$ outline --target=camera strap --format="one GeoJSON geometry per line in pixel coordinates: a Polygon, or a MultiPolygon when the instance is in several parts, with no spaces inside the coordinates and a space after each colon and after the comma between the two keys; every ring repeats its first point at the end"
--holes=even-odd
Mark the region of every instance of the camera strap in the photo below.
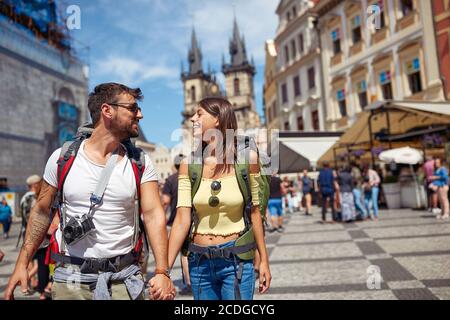
{"type": "Polygon", "coordinates": [[[92,217],[93,213],[91,212],[95,205],[99,205],[102,201],[103,196],[111,176],[119,157],[119,146],[112,154],[108,160],[105,167],[102,171],[100,178],[95,189],[90,198],[91,205],[89,211],[88,216],[92,217]]]}

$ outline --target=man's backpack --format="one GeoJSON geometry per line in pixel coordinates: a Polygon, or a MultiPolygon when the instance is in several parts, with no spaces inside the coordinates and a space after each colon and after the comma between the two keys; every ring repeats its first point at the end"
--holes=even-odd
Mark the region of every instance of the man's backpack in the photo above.
{"type": "MultiPolygon", "coordinates": [[[[260,163],[259,194],[259,202],[260,212],[263,222],[265,221],[265,215],[270,193],[270,180],[271,176],[268,172],[268,167],[261,162],[261,157],[266,157],[259,153],[255,142],[248,137],[245,137],[243,149],[238,150],[238,161],[235,162],[235,172],[239,187],[244,199],[244,210],[243,215],[245,224],[245,228],[236,242],[236,246],[241,245],[246,245],[254,241],[251,219],[251,212],[252,202],[249,177],[250,173],[249,154],[250,150],[255,150],[258,154],[260,163]]],[[[191,184],[191,198],[192,202],[199,188],[201,182],[203,167],[202,163],[192,163],[188,165],[188,173],[191,184]]],[[[186,255],[189,253],[188,247],[189,243],[192,239],[192,226],[197,222],[194,207],[191,214],[191,230],[183,248],[183,254],[186,255]]],[[[254,249],[248,252],[236,255],[241,259],[246,260],[253,259],[254,255],[254,249]]]]}
{"type": "MultiPolygon", "coordinates": [[[[91,136],[94,129],[92,124],[87,123],[79,127],[76,135],[73,141],[68,141],[63,144],[58,161],[57,179],[58,183],[57,188],[57,193],[52,208],[52,212],[57,213],[60,219],[60,227],[63,231],[65,220],[65,213],[61,206],[63,203],[63,188],[65,180],[70,170],[77,155],[82,142],[91,136]]],[[[137,194],[135,214],[134,239],[134,247],[133,251],[139,255],[145,246],[148,251],[148,247],[144,224],[140,216],[141,212],[140,203],[140,182],[145,169],[145,154],[143,150],[134,146],[130,139],[121,142],[126,149],[127,156],[131,161],[133,172],[135,177],[137,194]]],[[[46,258],[46,263],[54,263],[50,257],[51,252],[64,254],[64,241],[61,242],[61,247],[58,246],[55,235],[56,231],[52,236],[46,258]]]]}

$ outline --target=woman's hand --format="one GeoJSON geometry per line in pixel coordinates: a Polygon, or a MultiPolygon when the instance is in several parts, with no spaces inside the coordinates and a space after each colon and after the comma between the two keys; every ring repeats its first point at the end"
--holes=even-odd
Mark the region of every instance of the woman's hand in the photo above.
{"type": "Polygon", "coordinates": [[[271,280],[272,279],[269,267],[268,262],[261,262],[259,268],[259,292],[260,294],[264,294],[268,290],[270,286],[271,280]]]}

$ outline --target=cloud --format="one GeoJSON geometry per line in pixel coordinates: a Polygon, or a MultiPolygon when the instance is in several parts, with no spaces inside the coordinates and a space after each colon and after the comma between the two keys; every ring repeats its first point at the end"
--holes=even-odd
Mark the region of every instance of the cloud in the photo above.
{"type": "Polygon", "coordinates": [[[165,80],[172,81],[178,78],[178,69],[162,64],[150,65],[138,60],[126,57],[116,56],[112,56],[95,62],[94,67],[99,77],[100,76],[110,76],[115,79],[118,79],[120,82],[137,85],[146,81],[165,80]]]}

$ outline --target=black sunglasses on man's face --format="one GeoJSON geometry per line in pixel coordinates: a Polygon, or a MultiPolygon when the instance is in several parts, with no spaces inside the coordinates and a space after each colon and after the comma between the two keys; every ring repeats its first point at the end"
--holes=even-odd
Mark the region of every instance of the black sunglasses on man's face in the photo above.
{"type": "Polygon", "coordinates": [[[107,103],[110,105],[121,107],[127,109],[132,112],[136,115],[141,109],[138,104],[138,103],[134,102],[136,103],[129,104],[123,103],[107,103]]]}

